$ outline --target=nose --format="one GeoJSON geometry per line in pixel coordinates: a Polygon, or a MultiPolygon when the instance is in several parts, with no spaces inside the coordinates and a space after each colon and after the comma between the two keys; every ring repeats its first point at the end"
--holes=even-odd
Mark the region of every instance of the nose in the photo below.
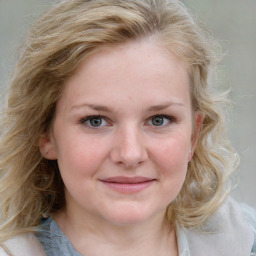
{"type": "Polygon", "coordinates": [[[143,135],[139,130],[138,128],[126,127],[126,128],[119,131],[115,134],[115,136],[112,150],[111,151],[111,160],[116,164],[121,165],[127,168],[132,168],[136,167],[140,165],[148,159],[148,155],[147,150],[145,145],[145,141],[143,135]]]}

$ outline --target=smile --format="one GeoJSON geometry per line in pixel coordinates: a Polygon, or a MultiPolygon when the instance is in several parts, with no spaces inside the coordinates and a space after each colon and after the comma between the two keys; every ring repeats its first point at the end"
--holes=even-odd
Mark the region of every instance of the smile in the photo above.
{"type": "Polygon", "coordinates": [[[137,193],[144,190],[145,189],[152,185],[156,180],[156,179],[149,178],[143,177],[125,177],[119,176],[117,177],[113,177],[101,180],[100,181],[105,185],[109,187],[109,188],[121,193],[129,194],[130,193],[137,193]]]}

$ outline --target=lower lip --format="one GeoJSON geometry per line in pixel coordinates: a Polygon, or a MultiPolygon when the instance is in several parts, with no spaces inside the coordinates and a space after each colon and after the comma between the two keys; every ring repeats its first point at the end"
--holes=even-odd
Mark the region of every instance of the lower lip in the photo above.
{"type": "Polygon", "coordinates": [[[154,180],[152,180],[148,181],[139,183],[129,184],[131,183],[116,183],[106,182],[102,181],[103,183],[104,184],[110,188],[118,192],[123,193],[130,194],[139,192],[144,190],[153,184],[154,180]]]}

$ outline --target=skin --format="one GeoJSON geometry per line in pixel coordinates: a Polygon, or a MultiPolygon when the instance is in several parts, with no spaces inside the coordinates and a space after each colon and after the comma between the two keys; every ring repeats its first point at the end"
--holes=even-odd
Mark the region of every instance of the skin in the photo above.
{"type": "Polygon", "coordinates": [[[49,159],[57,159],[61,175],[65,184],[66,208],[53,217],[79,252],[84,255],[178,255],[177,243],[174,229],[164,221],[165,212],[167,207],[177,196],[184,182],[188,163],[191,159],[195,147],[200,125],[192,137],[193,120],[200,124],[201,116],[192,112],[189,88],[189,77],[186,65],[169,51],[150,39],[145,39],[112,48],[104,49],[90,56],[81,66],[74,76],[66,81],[62,97],[57,104],[52,133],[44,138],[40,144],[42,154],[49,159]],[[119,176],[124,177],[143,177],[151,180],[145,188],[134,192],[129,184],[117,191],[104,181],[119,176]],[[87,116],[100,116],[104,117],[89,118],[87,116]]]}

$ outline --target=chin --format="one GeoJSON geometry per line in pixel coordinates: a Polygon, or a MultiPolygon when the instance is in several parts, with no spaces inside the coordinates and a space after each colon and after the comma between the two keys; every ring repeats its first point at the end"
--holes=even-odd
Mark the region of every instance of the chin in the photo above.
{"type": "Polygon", "coordinates": [[[140,224],[154,218],[154,216],[160,215],[160,213],[162,218],[163,217],[165,213],[165,209],[164,212],[158,213],[141,208],[139,208],[133,207],[135,208],[127,207],[123,207],[118,209],[117,210],[116,208],[114,212],[110,212],[106,215],[109,215],[104,217],[109,221],[116,225],[120,226],[124,226],[140,224]]]}
{"type": "Polygon", "coordinates": [[[116,217],[109,220],[110,221],[115,225],[120,226],[131,226],[140,224],[146,221],[148,218],[140,216],[116,216],[116,217]]]}

